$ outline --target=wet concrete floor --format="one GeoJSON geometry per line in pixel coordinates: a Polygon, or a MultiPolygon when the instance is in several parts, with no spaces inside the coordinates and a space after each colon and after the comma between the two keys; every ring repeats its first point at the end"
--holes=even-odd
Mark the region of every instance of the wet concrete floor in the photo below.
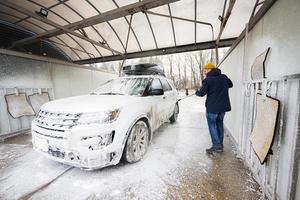
{"type": "Polygon", "coordinates": [[[205,154],[205,149],[210,147],[210,140],[204,113],[203,100],[195,97],[180,101],[180,114],[178,120],[175,124],[165,123],[156,133],[144,159],[138,163],[132,164],[121,163],[117,165],[94,171],[88,172],[49,160],[32,150],[30,134],[15,137],[0,143],[0,199],[152,199],[213,199],[220,200],[227,199],[231,200],[238,199],[252,200],[263,199],[259,186],[241,160],[236,157],[234,149],[228,137],[225,137],[225,152],[211,155],[205,154]]]}

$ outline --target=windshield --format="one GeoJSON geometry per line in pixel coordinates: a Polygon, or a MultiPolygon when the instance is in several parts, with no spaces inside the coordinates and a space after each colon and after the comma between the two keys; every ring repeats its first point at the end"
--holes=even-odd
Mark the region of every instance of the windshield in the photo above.
{"type": "Polygon", "coordinates": [[[141,96],[144,92],[147,85],[149,81],[149,78],[118,78],[109,81],[104,84],[95,90],[92,94],[105,95],[105,94],[110,95],[134,95],[141,96]]]}

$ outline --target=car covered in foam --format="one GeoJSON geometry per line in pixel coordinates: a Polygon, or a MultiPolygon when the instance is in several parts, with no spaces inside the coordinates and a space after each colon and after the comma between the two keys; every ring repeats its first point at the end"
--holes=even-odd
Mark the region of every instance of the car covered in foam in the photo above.
{"type": "Polygon", "coordinates": [[[159,75],[132,75],[117,78],[109,81],[88,95],[77,96],[51,101],[42,106],[37,116],[32,123],[32,140],[34,149],[40,152],[51,159],[74,166],[86,169],[95,169],[119,163],[122,158],[129,163],[136,162],[142,159],[146,152],[154,131],[167,121],[175,122],[179,111],[177,99],[177,92],[171,80],[159,75]]]}

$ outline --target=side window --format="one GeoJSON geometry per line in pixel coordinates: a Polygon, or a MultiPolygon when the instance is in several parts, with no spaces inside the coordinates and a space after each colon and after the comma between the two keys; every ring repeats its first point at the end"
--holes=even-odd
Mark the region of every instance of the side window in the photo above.
{"type": "Polygon", "coordinates": [[[168,82],[166,81],[168,80],[162,79],[161,80],[162,86],[164,91],[171,91],[172,89],[172,88],[168,82]]]}
{"type": "Polygon", "coordinates": [[[160,83],[159,79],[155,78],[155,80],[154,78],[149,89],[150,91],[153,90],[159,89],[163,89],[162,86],[161,81],[160,83]]]}

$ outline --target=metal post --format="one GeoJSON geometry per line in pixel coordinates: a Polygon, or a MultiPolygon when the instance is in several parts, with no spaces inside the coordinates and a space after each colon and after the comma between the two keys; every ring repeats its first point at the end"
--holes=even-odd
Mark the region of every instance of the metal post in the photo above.
{"type": "MultiPolygon", "coordinates": [[[[215,54],[216,58],[215,56],[216,64],[217,66],[219,62],[219,54],[218,49],[218,45],[216,44],[215,52],[216,56],[215,54]]],[[[211,57],[211,63],[212,61],[212,55],[211,57]]]]}
{"type": "MultiPolygon", "coordinates": [[[[135,32],[131,26],[130,27],[132,32],[134,37],[135,37],[137,43],[139,47],[140,51],[142,51],[142,49],[139,41],[137,37],[135,32]]],[[[116,7],[119,8],[120,8],[116,1],[114,0],[112,0],[116,7]]],[[[124,18],[128,25],[130,25],[130,23],[126,17],[124,17],[124,18]]],[[[109,24],[111,23],[107,22],[111,27],[113,30],[113,27],[109,24]]]]}
{"type": "Polygon", "coordinates": [[[291,200],[295,199],[296,197],[297,188],[297,184],[300,184],[300,180],[298,178],[299,170],[300,170],[299,166],[300,158],[300,80],[299,78],[298,85],[298,94],[296,104],[296,110],[297,110],[295,118],[295,132],[296,136],[294,144],[292,149],[293,155],[292,160],[291,170],[290,176],[289,176],[291,180],[289,180],[289,186],[290,190],[288,194],[288,199],[291,200]]]}
{"type": "MultiPolygon", "coordinates": [[[[210,27],[212,34],[212,42],[214,39],[214,34],[213,25],[210,23],[197,20],[193,20],[186,18],[179,17],[175,16],[172,15],[172,19],[176,19],[178,20],[190,22],[194,23],[199,24],[210,26],[210,27]]],[[[149,14],[163,17],[170,18],[171,18],[171,16],[163,14],[150,11],[145,11],[145,14],[149,14]]]]}
{"type": "MultiPolygon", "coordinates": [[[[130,18],[129,26],[127,34],[126,44],[125,49],[125,53],[127,53],[127,50],[129,38],[131,27],[133,15],[131,15],[130,18]]],[[[122,69],[126,59],[126,57],[124,57],[120,68],[119,71],[119,77],[121,75],[122,69]]]]}
{"type": "Polygon", "coordinates": [[[259,0],[256,0],[256,2],[253,8],[252,12],[250,16],[249,21],[250,23],[250,21],[253,17],[254,15],[259,2],[259,0]]]}
{"type": "Polygon", "coordinates": [[[194,11],[195,11],[194,15],[195,19],[194,17],[195,21],[194,26],[195,36],[194,34],[195,40],[195,45],[197,42],[197,22],[196,24],[197,18],[197,0],[194,0],[194,11]]]}
{"type": "Polygon", "coordinates": [[[125,53],[127,53],[128,44],[130,32],[131,30],[132,19],[133,15],[130,16],[129,28],[128,29],[126,42],[125,49],[125,53]]]}
{"type": "MultiPolygon", "coordinates": [[[[247,67],[246,64],[246,60],[247,52],[246,52],[248,32],[248,24],[246,24],[246,30],[244,42],[243,62],[242,71],[242,81],[245,82],[247,81],[245,73],[246,72],[245,68],[247,67]]],[[[243,138],[246,133],[248,129],[247,125],[248,117],[247,112],[243,112],[245,113],[242,116],[242,123],[240,141],[240,145],[241,151],[243,154],[243,138]]],[[[251,95],[252,87],[250,83],[250,89],[249,87],[250,92],[249,99],[247,98],[246,100],[246,96],[243,96],[242,101],[243,101],[242,106],[243,104],[243,110],[246,111],[250,110],[251,95]]],[[[248,85],[247,86],[248,88],[248,85]]]]}
{"type": "Polygon", "coordinates": [[[285,113],[286,95],[286,91],[287,79],[285,79],[283,83],[283,99],[281,102],[280,120],[280,124],[278,138],[277,146],[277,150],[275,160],[276,158],[275,170],[275,174],[274,187],[272,197],[272,199],[276,200],[277,185],[279,169],[279,164],[280,152],[281,142],[283,131],[285,127],[285,113]]]}

